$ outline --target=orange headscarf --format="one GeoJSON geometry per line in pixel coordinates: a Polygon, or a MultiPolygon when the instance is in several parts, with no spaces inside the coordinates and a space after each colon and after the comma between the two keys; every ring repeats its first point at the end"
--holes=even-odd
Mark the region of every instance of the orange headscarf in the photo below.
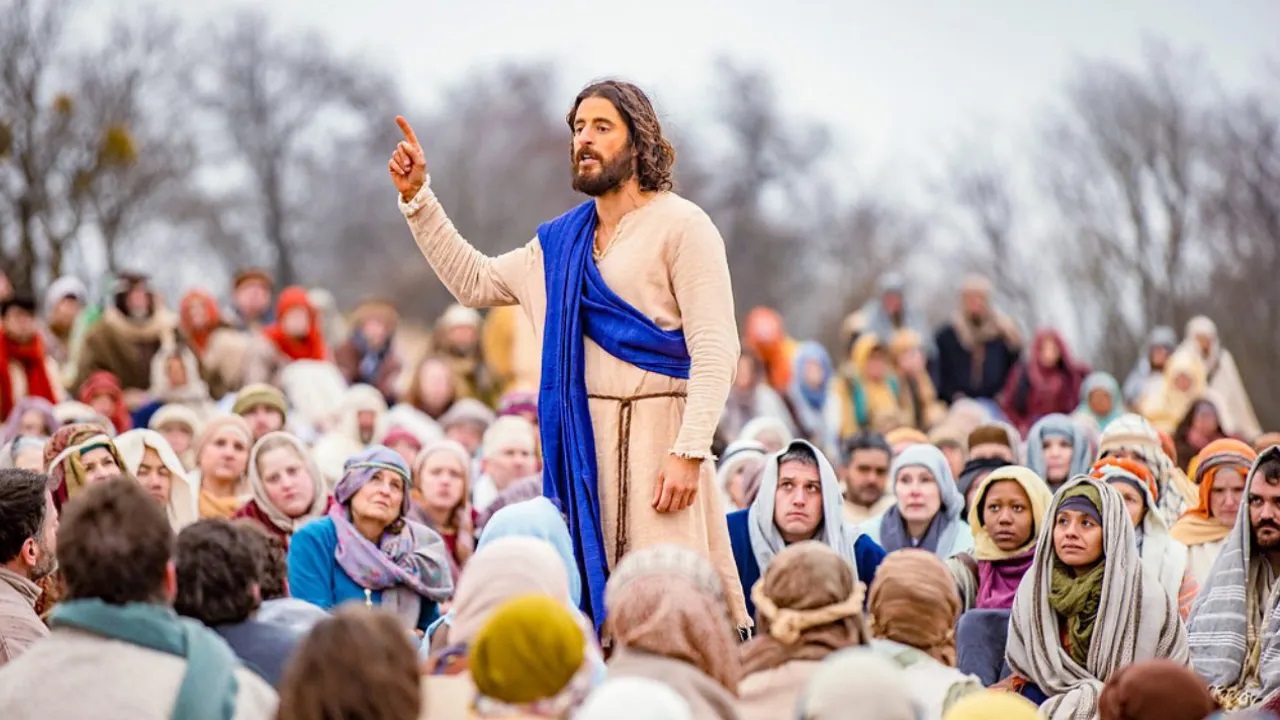
{"type": "Polygon", "coordinates": [[[1150,468],[1144,463],[1126,458],[1107,457],[1099,460],[1092,466],[1090,474],[1093,478],[1104,482],[1108,480],[1107,474],[1104,472],[1105,468],[1112,467],[1120,469],[1133,475],[1146,485],[1153,499],[1159,496],[1159,490],[1157,482],[1150,468]]]}
{"type": "Polygon", "coordinates": [[[289,286],[282,291],[278,301],[275,323],[265,328],[262,333],[274,343],[283,354],[291,360],[328,360],[328,351],[321,332],[319,313],[308,297],[306,289],[296,286],[289,286]],[[281,324],[286,314],[293,309],[303,309],[307,312],[310,323],[307,335],[301,338],[293,337],[285,333],[281,324]]]}
{"type": "Polygon", "coordinates": [[[179,317],[180,327],[185,337],[198,355],[203,355],[207,346],[209,337],[212,333],[221,323],[220,313],[215,298],[207,291],[197,288],[189,291],[182,297],[179,307],[179,317]],[[192,317],[193,308],[199,306],[204,309],[205,321],[202,326],[196,326],[192,317]]]}
{"type": "Polygon", "coordinates": [[[750,311],[746,318],[745,345],[763,361],[771,387],[780,392],[785,392],[789,386],[797,343],[787,335],[782,317],[777,311],[771,308],[760,306],[750,311]]]}
{"type": "Polygon", "coordinates": [[[1229,438],[1214,441],[1201,450],[1190,463],[1189,469],[1192,479],[1198,486],[1198,504],[1189,510],[1171,527],[1171,537],[1187,546],[1219,541],[1232,530],[1212,518],[1210,503],[1211,495],[1218,471],[1223,468],[1238,469],[1242,474],[1246,474],[1258,455],[1249,444],[1229,438]]]}

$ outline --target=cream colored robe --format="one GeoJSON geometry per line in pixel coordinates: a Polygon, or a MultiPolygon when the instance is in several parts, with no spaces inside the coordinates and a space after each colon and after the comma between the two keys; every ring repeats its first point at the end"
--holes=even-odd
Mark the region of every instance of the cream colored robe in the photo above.
{"type": "MultiPolygon", "coordinates": [[[[603,279],[616,294],[667,330],[683,329],[693,363],[689,381],[647,372],[610,355],[585,337],[585,375],[596,445],[603,535],[609,567],[613,567],[622,553],[656,544],[677,543],[709,555],[722,577],[736,625],[750,626],[730,544],[710,448],[726,400],[740,350],[724,242],[708,216],[699,207],[672,193],[662,193],[621,219],[611,245],[597,263],[603,279]],[[658,514],[652,506],[658,475],[668,454],[703,459],[700,488],[693,506],[681,512],[658,514]],[[624,400],[673,393],[687,396],[624,400]]],[[[536,237],[524,246],[491,259],[473,248],[456,230],[428,185],[402,207],[418,246],[443,283],[461,303],[470,307],[520,305],[532,322],[541,348],[547,300],[541,247],[536,237]]]]}

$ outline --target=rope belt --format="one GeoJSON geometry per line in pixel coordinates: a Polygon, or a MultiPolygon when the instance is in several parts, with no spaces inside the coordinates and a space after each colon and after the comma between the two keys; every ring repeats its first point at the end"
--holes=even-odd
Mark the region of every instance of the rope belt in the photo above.
{"type": "Polygon", "coordinates": [[[619,403],[619,417],[617,443],[617,463],[619,483],[618,504],[618,523],[615,544],[615,563],[621,560],[625,550],[629,545],[629,498],[631,482],[630,457],[630,449],[631,423],[634,405],[638,401],[666,398],[686,398],[687,394],[683,390],[630,396],[619,396],[588,394],[588,400],[603,400],[619,403]]]}

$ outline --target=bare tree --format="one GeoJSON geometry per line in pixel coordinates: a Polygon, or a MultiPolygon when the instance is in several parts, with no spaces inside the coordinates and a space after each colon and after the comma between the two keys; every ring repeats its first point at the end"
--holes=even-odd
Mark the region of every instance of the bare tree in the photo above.
{"type": "Polygon", "coordinates": [[[1025,203],[1014,191],[1012,169],[991,155],[970,149],[953,159],[945,186],[946,198],[953,209],[949,224],[954,230],[947,238],[951,246],[939,249],[957,258],[956,264],[986,276],[993,282],[1007,311],[1029,329],[1035,328],[1042,320],[1043,287],[1039,264],[1033,260],[1037,253],[1037,244],[1019,219],[1025,203]]]}
{"type": "Polygon", "coordinates": [[[1187,313],[1184,299],[1193,280],[1187,275],[1201,223],[1198,200],[1206,186],[1203,101],[1204,73],[1195,59],[1179,56],[1163,46],[1149,46],[1145,67],[1137,71],[1111,63],[1085,63],[1067,89],[1067,106],[1047,124],[1038,170],[1045,179],[1062,231],[1051,240],[1065,251],[1061,259],[1074,301],[1103,323],[1095,337],[1107,339],[1099,354],[1104,366],[1119,367],[1130,362],[1151,324],[1182,322],[1187,313]]]}
{"type": "Polygon", "coordinates": [[[312,183],[335,183],[335,178],[325,175],[326,158],[343,139],[365,133],[378,118],[368,117],[361,103],[368,98],[361,91],[367,69],[338,59],[325,41],[315,36],[287,37],[275,33],[263,14],[243,13],[235,17],[226,30],[216,33],[205,52],[211,61],[197,76],[201,104],[227,139],[225,153],[210,152],[209,163],[228,172],[243,171],[248,181],[241,188],[223,193],[223,204],[236,213],[253,208],[253,222],[243,223],[237,233],[246,238],[261,238],[271,252],[277,281],[286,284],[298,281],[298,254],[310,239],[302,236],[300,219],[309,211],[312,183]]]}

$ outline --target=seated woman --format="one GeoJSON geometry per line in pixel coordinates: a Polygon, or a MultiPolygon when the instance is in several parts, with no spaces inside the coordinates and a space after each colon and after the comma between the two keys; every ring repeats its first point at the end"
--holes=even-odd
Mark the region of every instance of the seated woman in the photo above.
{"type": "Polygon", "coordinates": [[[606,585],[606,634],[615,638],[615,650],[608,664],[610,679],[638,677],[661,681],[677,691],[689,704],[696,719],[733,720],[739,717],[736,696],[741,673],[737,643],[719,574],[704,556],[680,546],[660,545],[630,552],[619,562],[606,585]]]}
{"type": "Polygon", "coordinates": [[[43,467],[47,468],[55,505],[59,508],[89,485],[114,477],[122,472],[124,463],[111,439],[100,426],[88,424],[75,424],[62,427],[53,435],[45,446],[43,467]]]}
{"type": "Polygon", "coordinates": [[[1042,520],[1052,500],[1052,494],[1043,480],[1032,469],[1016,466],[1007,466],[994,471],[980,483],[969,515],[975,546],[973,553],[959,554],[947,560],[948,568],[956,578],[964,610],[975,609],[1010,610],[1020,583],[1033,560],[1042,520]]]}
{"type": "Polygon", "coordinates": [[[196,521],[197,515],[196,500],[181,462],[172,448],[160,433],[147,429],[134,429],[115,437],[114,443],[124,463],[124,468],[137,479],[153,498],[165,508],[171,525],[175,532],[196,521]]]}
{"type": "Polygon", "coordinates": [[[351,599],[389,608],[405,628],[424,631],[438,614],[436,605],[449,597],[453,589],[446,548],[438,533],[406,519],[413,476],[397,452],[376,444],[347,461],[342,478],[333,491],[336,503],[325,517],[302,526],[294,534],[288,554],[289,587],[293,596],[327,610],[351,599]]]}
{"type": "Polygon", "coordinates": [[[1095,450],[1084,429],[1068,416],[1060,414],[1052,414],[1044,417],[1032,426],[1026,438],[1026,465],[1045,482],[1052,492],[1062,486],[1069,478],[1088,473],[1091,464],[1096,454],[1095,450]]]}
{"type": "Polygon", "coordinates": [[[20,435],[0,446],[0,469],[22,469],[40,473],[44,473],[46,469],[43,463],[44,449],[49,439],[41,436],[28,436],[20,435]]]}
{"type": "Polygon", "coordinates": [[[270,432],[263,436],[254,444],[249,457],[248,472],[252,498],[234,514],[232,518],[247,518],[259,523],[264,529],[288,543],[291,536],[304,524],[325,516],[333,506],[334,502],[310,453],[299,439],[287,432],[270,432]]]}
{"type": "Polygon", "coordinates": [[[892,491],[898,503],[860,528],[888,553],[905,548],[921,548],[944,558],[973,550],[974,540],[970,530],[961,518],[964,500],[957,488],[949,465],[943,453],[933,445],[919,444],[908,447],[896,456],[891,469],[892,491]]]}
{"type": "Polygon", "coordinates": [[[31,437],[50,437],[60,426],[54,414],[54,405],[44,398],[30,395],[21,398],[17,401],[0,431],[0,443],[8,443],[20,436],[31,437]]]}
{"type": "Polygon", "coordinates": [[[252,431],[246,420],[236,414],[214,418],[206,424],[197,440],[195,452],[197,469],[187,475],[198,490],[199,515],[201,519],[210,518],[228,519],[252,498],[252,491],[246,478],[250,450],[253,444],[252,431]]]}
{"type": "Polygon", "coordinates": [[[1178,604],[1180,615],[1184,621],[1188,617],[1199,588],[1188,567],[1187,548],[1170,537],[1169,529],[1160,513],[1155,510],[1155,481],[1149,469],[1139,462],[1126,459],[1106,458],[1096,462],[1090,476],[1109,483],[1120,493],[1133,524],[1138,551],[1144,565],[1178,604]]]}
{"type": "Polygon", "coordinates": [[[1257,458],[1257,452],[1246,443],[1231,438],[1209,443],[1192,461],[1189,469],[1199,492],[1198,503],[1186,512],[1169,530],[1174,540],[1186,546],[1188,567],[1198,584],[1206,583],[1212,568],[1236,522],[1240,506],[1245,495],[1245,480],[1252,465],[1257,458]]]}
{"type": "Polygon", "coordinates": [[[1053,520],[1043,528],[1028,580],[1020,586],[1014,604],[1006,652],[1013,676],[1006,681],[1008,686],[1041,705],[1041,716],[1050,720],[1097,717],[1099,695],[1112,676],[1128,664],[1163,657],[1185,665],[1189,660],[1186,632],[1174,601],[1150,574],[1144,573],[1122,496],[1102,480],[1081,476],[1069,481],[1055,497],[1048,516],[1053,520]]]}
{"type": "Polygon", "coordinates": [[[979,680],[956,669],[957,657],[954,631],[960,604],[953,579],[943,563],[935,556],[922,550],[907,549],[887,556],[869,592],[868,611],[871,617],[872,648],[901,667],[912,686],[912,694],[921,711],[920,718],[942,718],[956,700],[983,688],[979,680]]]}
{"type": "Polygon", "coordinates": [[[453,576],[457,580],[462,568],[475,551],[474,514],[469,501],[471,486],[471,458],[463,446],[451,440],[439,440],[426,446],[417,456],[413,464],[415,487],[411,495],[410,518],[430,528],[440,534],[448,547],[453,576]]]}
{"type": "Polygon", "coordinates": [[[741,650],[744,677],[739,686],[740,709],[743,720],[769,720],[786,717],[792,712],[807,680],[826,657],[843,648],[866,644],[869,634],[863,614],[864,591],[848,562],[835,551],[820,543],[807,541],[784,548],[774,559],[752,592],[758,612],[757,636],[741,650]]]}

